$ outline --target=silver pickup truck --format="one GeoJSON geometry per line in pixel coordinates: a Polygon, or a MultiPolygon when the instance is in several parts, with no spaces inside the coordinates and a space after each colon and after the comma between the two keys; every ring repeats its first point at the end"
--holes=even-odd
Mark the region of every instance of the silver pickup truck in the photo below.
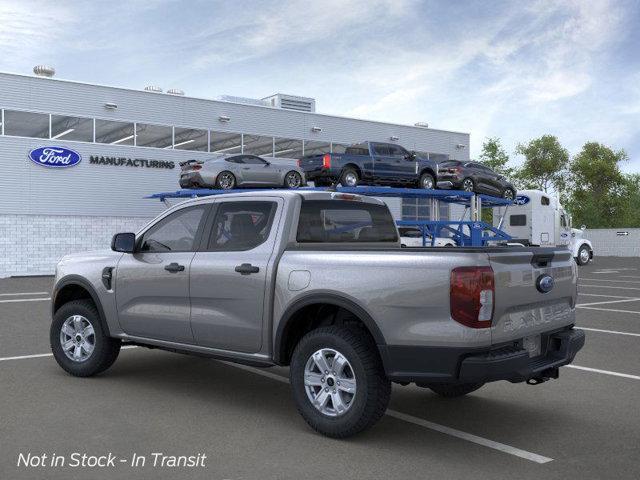
{"type": "Polygon", "coordinates": [[[51,348],[59,365],[72,375],[90,377],[112,366],[123,343],[202,355],[258,366],[289,366],[293,397],[302,416],[317,431],[333,437],[346,437],[370,427],[385,413],[393,383],[415,383],[447,398],[467,394],[494,380],[539,383],[558,376],[558,368],[571,362],[584,343],[584,332],[574,328],[577,287],[576,267],[569,250],[517,247],[461,248],[402,248],[393,218],[385,204],[376,199],[341,193],[299,190],[232,193],[186,201],[164,212],[136,234],[121,233],[114,236],[111,250],[65,256],[58,264],[52,298],[51,348]]]}

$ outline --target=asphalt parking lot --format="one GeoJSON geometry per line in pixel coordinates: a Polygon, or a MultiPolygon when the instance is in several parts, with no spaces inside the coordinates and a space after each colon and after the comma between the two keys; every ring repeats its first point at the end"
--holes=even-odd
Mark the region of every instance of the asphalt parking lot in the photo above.
{"type": "Polygon", "coordinates": [[[0,479],[43,478],[205,478],[209,479],[402,478],[529,478],[640,479],[640,259],[598,258],[594,264],[580,268],[578,326],[587,330],[587,342],[572,368],[561,368],[560,379],[537,386],[496,382],[464,398],[446,400],[416,386],[395,386],[390,409],[379,425],[359,436],[339,441],[322,437],[310,430],[294,408],[283,368],[262,370],[235,366],[212,360],[138,348],[124,349],[115,365],[102,376],[86,379],[73,378],[59,368],[49,353],[48,339],[51,277],[0,279],[0,479]],[[130,458],[134,454],[148,457],[144,468],[121,464],[105,468],[37,467],[17,466],[20,453],[66,455],[76,452],[130,458]],[[150,466],[153,452],[171,455],[206,455],[205,466],[172,468],[150,466]]]}

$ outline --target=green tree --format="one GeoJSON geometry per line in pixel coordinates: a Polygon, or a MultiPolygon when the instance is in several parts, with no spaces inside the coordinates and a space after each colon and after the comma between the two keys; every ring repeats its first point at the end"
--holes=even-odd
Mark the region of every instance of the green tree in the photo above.
{"type": "Polygon", "coordinates": [[[631,197],[637,197],[639,189],[639,179],[632,176],[625,177],[620,170],[619,163],[628,159],[624,150],[615,151],[608,147],[597,142],[587,142],[579,153],[574,157],[569,168],[571,176],[571,185],[568,205],[576,225],[585,224],[593,228],[623,226],[629,218],[625,220],[634,210],[634,206],[630,201],[631,197]]]}
{"type": "Polygon", "coordinates": [[[507,177],[513,176],[514,172],[514,168],[508,166],[510,159],[502,145],[500,139],[496,137],[490,137],[485,139],[479,159],[481,163],[498,173],[507,177]]]}
{"type": "Polygon", "coordinates": [[[531,140],[526,144],[519,144],[516,149],[516,153],[524,156],[525,160],[522,166],[516,173],[515,179],[520,187],[538,189],[548,192],[551,188],[560,195],[566,186],[567,169],[569,162],[569,153],[559,142],[556,136],[550,135],[544,135],[539,138],[531,140]]]}

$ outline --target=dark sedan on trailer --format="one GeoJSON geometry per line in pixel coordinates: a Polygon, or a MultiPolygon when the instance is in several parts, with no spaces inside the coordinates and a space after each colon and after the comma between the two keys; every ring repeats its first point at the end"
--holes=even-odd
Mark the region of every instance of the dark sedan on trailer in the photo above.
{"type": "Polygon", "coordinates": [[[212,159],[203,161],[199,160],[191,160],[181,163],[181,173],[179,181],[181,188],[214,188],[226,190],[238,187],[275,187],[296,188],[306,185],[304,171],[296,165],[294,160],[278,159],[276,163],[255,155],[244,154],[221,155],[212,159]]]}
{"type": "Polygon", "coordinates": [[[516,195],[516,188],[505,177],[480,163],[471,161],[467,162],[455,160],[445,160],[439,164],[439,171],[437,187],[440,189],[450,189],[461,190],[501,197],[508,199],[514,199],[516,195]]]}

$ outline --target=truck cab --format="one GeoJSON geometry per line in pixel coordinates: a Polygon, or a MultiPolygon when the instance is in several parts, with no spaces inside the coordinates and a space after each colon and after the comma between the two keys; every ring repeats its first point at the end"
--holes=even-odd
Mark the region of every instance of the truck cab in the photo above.
{"type": "Polygon", "coordinates": [[[514,243],[535,246],[565,246],[571,250],[575,259],[579,265],[585,265],[593,259],[593,248],[590,242],[583,238],[584,229],[572,229],[572,218],[560,203],[558,198],[540,190],[523,190],[518,193],[513,205],[507,208],[499,207],[498,215],[494,215],[494,226],[500,227],[511,236],[514,243]]]}

